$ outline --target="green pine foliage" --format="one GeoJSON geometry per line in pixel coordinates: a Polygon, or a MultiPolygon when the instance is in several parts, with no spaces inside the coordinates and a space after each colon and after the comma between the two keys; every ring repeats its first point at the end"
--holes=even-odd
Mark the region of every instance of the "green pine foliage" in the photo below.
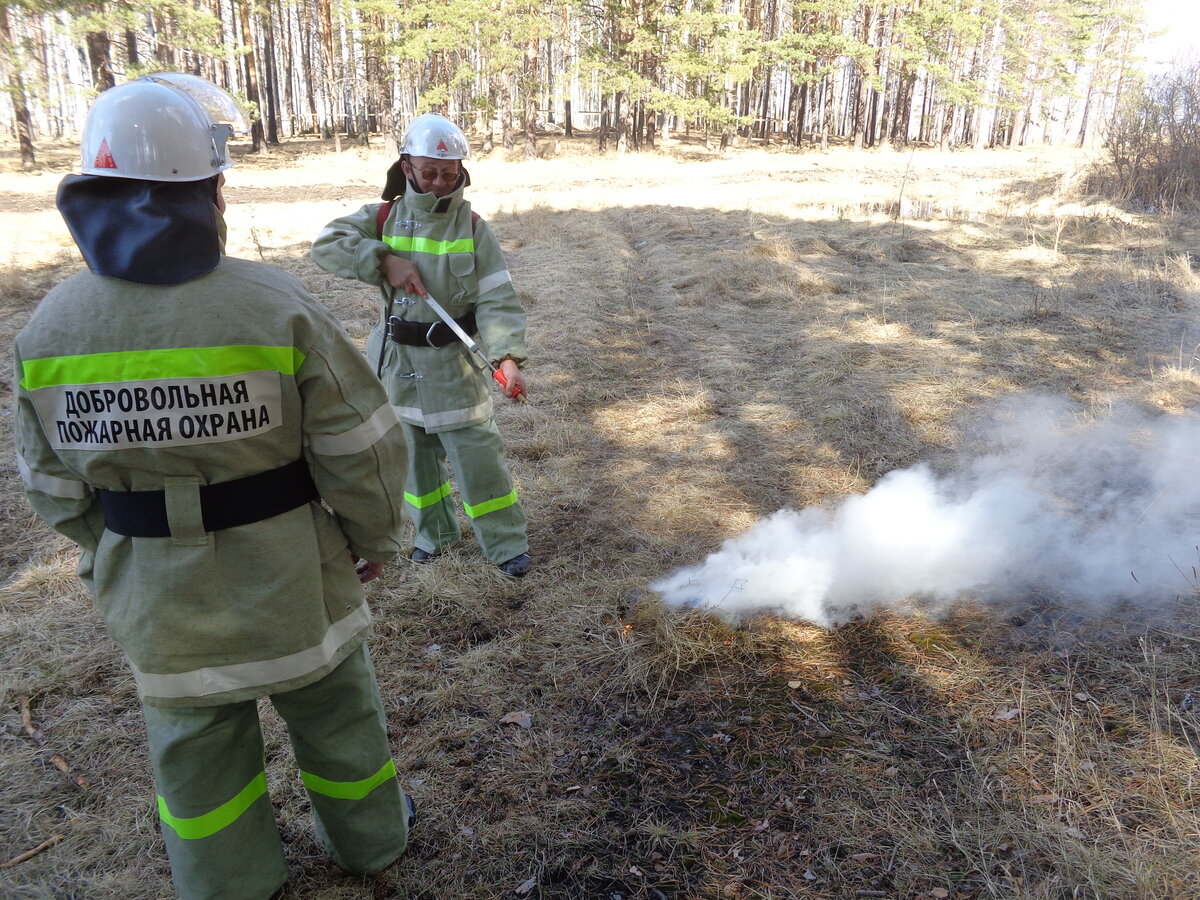
{"type": "Polygon", "coordinates": [[[15,100],[0,112],[6,122],[24,103],[37,136],[79,125],[89,92],[148,71],[174,69],[193,72],[248,96],[285,136],[319,129],[326,136],[397,132],[410,117],[430,109],[450,115],[481,135],[525,133],[528,148],[551,123],[563,123],[569,101],[577,127],[619,135],[619,149],[683,130],[794,144],[848,139],[864,146],[911,143],[984,146],[1089,140],[1104,132],[1133,76],[1144,31],[1142,0],[554,0],[186,0],[123,0],[104,3],[73,0],[20,0],[9,5],[7,94],[15,100]]]}

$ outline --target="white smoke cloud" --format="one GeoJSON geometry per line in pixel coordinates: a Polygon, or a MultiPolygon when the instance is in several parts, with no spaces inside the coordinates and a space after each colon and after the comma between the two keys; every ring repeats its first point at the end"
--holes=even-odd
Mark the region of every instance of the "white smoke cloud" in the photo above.
{"type": "Polygon", "coordinates": [[[1153,604],[1195,589],[1200,552],[1200,419],[1190,416],[1147,417],[1125,408],[1100,421],[1086,422],[1066,401],[1026,396],[1010,402],[989,422],[981,453],[961,457],[951,472],[938,473],[925,464],[887,474],[868,493],[848,498],[835,508],[782,509],[725,543],[702,563],[669,574],[650,585],[669,603],[695,605],[736,619],[766,609],[827,626],[882,606],[899,605],[916,596],[926,603],[947,603],[965,595],[996,601],[1015,601],[1030,590],[1058,593],[1098,608],[1123,599],[1153,604]]]}

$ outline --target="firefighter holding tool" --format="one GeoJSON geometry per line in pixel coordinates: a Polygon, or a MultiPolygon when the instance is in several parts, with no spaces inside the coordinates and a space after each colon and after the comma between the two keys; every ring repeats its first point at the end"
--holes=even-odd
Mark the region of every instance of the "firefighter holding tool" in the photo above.
{"type": "Polygon", "coordinates": [[[473,213],[463,193],[470,180],[462,161],[469,157],[468,139],[456,125],[438,114],[415,117],[403,136],[400,159],[389,169],[380,204],[368,204],[355,213],[329,223],[312,244],[315,263],[331,273],[380,286],[383,315],[367,341],[367,358],[377,369],[400,420],[408,444],[410,465],[403,496],[416,529],[412,561],[428,562],[461,538],[446,461],[452,467],[464,508],[486,558],[508,576],[523,577],[531,568],[525,516],[504,460],[501,437],[493,416],[492,379],[508,399],[521,403],[525,397],[525,318],[497,241],[487,223],[473,213]]]}
{"type": "Polygon", "coordinates": [[[360,587],[400,552],[404,507],[391,496],[388,483],[404,478],[406,450],[395,413],[366,361],[333,316],[291,276],[257,263],[223,256],[223,172],[231,165],[226,143],[242,117],[231,97],[191,75],[169,73],[142,77],[102,93],[89,111],[82,142],[83,174],[64,178],[56,202],[89,268],[50,291],[16,339],[18,467],[35,512],[81,547],[79,570],[110,633],[128,655],[145,713],[161,825],[176,889],[185,900],[265,900],[285,884],[288,870],[268,791],[257,701],[267,697],[285,722],[322,843],[338,866],[352,873],[377,873],[405,851],[413,808],[397,782],[379,691],[365,642],[371,619],[360,587]]]}

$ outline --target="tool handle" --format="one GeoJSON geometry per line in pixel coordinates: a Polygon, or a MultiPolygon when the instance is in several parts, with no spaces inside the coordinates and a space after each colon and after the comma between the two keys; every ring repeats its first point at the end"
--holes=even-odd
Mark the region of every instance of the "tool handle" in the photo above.
{"type": "MultiPolygon", "coordinates": [[[[506,391],[508,386],[508,381],[503,372],[499,369],[494,369],[492,373],[493,377],[501,388],[502,390],[506,391]]],[[[515,402],[525,403],[527,400],[525,393],[521,391],[510,398],[515,402]]]]}

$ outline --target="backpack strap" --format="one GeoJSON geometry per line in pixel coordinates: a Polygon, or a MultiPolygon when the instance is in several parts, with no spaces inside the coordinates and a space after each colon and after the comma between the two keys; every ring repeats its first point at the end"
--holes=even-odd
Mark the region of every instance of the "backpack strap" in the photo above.
{"type": "Polygon", "coordinates": [[[392,206],[392,201],[387,201],[381,204],[377,212],[376,221],[378,239],[382,240],[383,234],[383,228],[392,206]]]}
{"type": "MultiPolygon", "coordinates": [[[[380,205],[376,217],[377,236],[381,241],[383,236],[383,227],[390,213],[392,205],[392,201],[386,201],[380,205]]],[[[471,214],[472,230],[474,234],[477,224],[482,219],[478,213],[472,210],[471,214]]]]}

